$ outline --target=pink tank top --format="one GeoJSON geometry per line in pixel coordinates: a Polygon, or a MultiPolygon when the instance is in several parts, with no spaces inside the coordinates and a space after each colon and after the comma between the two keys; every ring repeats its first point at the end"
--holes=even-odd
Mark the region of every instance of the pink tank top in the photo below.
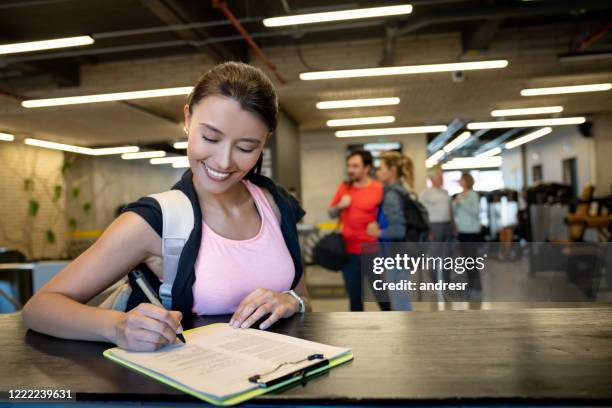
{"type": "Polygon", "coordinates": [[[263,191],[248,180],[242,181],[253,198],[261,219],[260,229],[254,237],[246,240],[232,240],[219,235],[203,222],[202,229],[202,239],[195,265],[195,282],[193,286],[193,312],[199,315],[232,314],[242,299],[259,287],[277,291],[289,290],[294,279],[295,269],[293,261],[284,240],[278,220],[263,191]]]}

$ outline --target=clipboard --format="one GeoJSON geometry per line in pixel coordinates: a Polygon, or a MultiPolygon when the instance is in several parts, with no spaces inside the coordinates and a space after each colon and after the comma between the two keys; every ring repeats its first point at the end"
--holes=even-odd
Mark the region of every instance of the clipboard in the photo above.
{"type": "Polygon", "coordinates": [[[322,367],[327,367],[329,363],[328,359],[324,358],[324,354],[312,354],[299,361],[285,362],[280,364],[274,369],[267,372],[249,377],[249,382],[255,383],[260,387],[266,388],[293,378],[298,378],[305,379],[308,373],[322,367]],[[315,362],[304,367],[297,368],[296,370],[283,374],[276,374],[279,369],[288,365],[294,365],[309,361],[315,361],[315,362]]]}
{"type": "MultiPolygon", "coordinates": [[[[216,406],[229,406],[239,404],[253,398],[282,388],[301,383],[330,369],[353,359],[352,351],[331,359],[327,359],[321,354],[311,354],[300,360],[282,363],[272,370],[264,372],[248,377],[249,382],[253,383],[255,388],[224,398],[218,398],[212,395],[193,389],[174,379],[143,367],[116,356],[111,352],[115,348],[104,351],[103,355],[112,361],[150,377],[165,384],[216,406]],[[298,365],[296,369],[288,372],[280,369],[288,365],[298,365]],[[301,365],[305,362],[310,362],[306,365],[301,365]]],[[[226,325],[225,323],[217,323],[209,326],[226,325]]],[[[190,333],[198,328],[183,332],[190,333]]]]}

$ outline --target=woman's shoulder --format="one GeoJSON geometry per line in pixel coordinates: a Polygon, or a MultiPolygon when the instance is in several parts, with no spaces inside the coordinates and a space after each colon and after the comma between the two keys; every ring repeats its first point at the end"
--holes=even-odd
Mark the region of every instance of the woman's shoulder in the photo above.
{"type": "Polygon", "coordinates": [[[273,195],[272,194],[267,188],[263,187],[256,187],[258,188],[262,191],[268,203],[272,209],[276,217],[280,224],[281,218],[281,213],[278,205],[275,200],[273,195]]]}
{"type": "Polygon", "coordinates": [[[151,197],[141,197],[136,201],[129,204],[123,209],[122,213],[131,212],[136,214],[143,218],[160,237],[162,236],[163,226],[163,217],[161,207],[158,202],[158,201],[151,197]]]}
{"type": "Polygon", "coordinates": [[[305,213],[305,212],[295,197],[291,194],[283,187],[275,182],[271,179],[262,175],[251,175],[248,180],[260,188],[264,193],[269,202],[274,203],[273,208],[278,208],[278,213],[281,219],[282,219],[286,212],[290,212],[296,223],[301,220],[305,213]]]}

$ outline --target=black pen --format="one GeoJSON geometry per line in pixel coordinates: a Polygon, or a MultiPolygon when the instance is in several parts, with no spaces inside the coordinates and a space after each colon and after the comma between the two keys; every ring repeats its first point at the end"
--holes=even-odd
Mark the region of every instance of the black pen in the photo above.
{"type": "MultiPolygon", "coordinates": [[[[157,306],[164,308],[164,307],[158,299],[153,290],[145,279],[141,271],[132,271],[130,273],[145,295],[148,298],[149,302],[157,306]]],[[[177,333],[176,336],[182,343],[187,343],[182,333],[177,333]]]]}

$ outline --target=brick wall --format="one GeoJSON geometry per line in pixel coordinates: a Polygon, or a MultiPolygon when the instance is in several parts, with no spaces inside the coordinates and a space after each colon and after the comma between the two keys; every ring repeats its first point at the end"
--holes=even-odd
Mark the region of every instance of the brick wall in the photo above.
{"type": "Polygon", "coordinates": [[[60,152],[46,149],[40,149],[13,142],[0,142],[0,159],[2,163],[0,167],[0,246],[21,250],[30,258],[55,258],[60,255],[65,246],[65,223],[62,215],[65,202],[63,193],[54,201],[54,187],[59,186],[63,190],[65,186],[61,173],[64,154],[60,152]],[[34,216],[29,215],[31,199],[38,202],[38,213],[34,216]],[[48,229],[54,230],[56,244],[47,243],[46,233],[48,229]],[[31,188],[26,189],[25,179],[32,179],[31,188]]]}

